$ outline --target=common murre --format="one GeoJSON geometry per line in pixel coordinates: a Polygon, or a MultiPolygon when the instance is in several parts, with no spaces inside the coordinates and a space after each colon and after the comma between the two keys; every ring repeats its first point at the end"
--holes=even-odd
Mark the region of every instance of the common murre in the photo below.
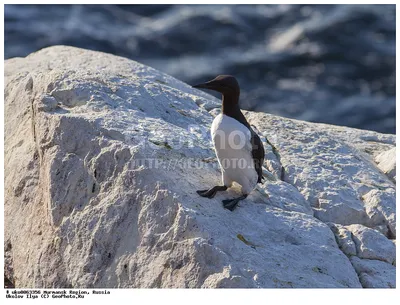
{"type": "Polygon", "coordinates": [[[256,187],[257,183],[262,183],[262,165],[264,161],[265,152],[261,141],[259,137],[250,126],[240,109],[239,102],[240,89],[237,80],[232,75],[220,75],[214,79],[205,83],[192,86],[191,87],[209,89],[222,93],[222,113],[214,118],[211,128],[211,134],[214,147],[222,172],[222,181],[223,185],[213,187],[207,190],[200,190],[196,192],[203,197],[213,198],[218,191],[225,191],[235,182],[242,186],[242,196],[236,198],[223,200],[224,207],[232,211],[235,208],[239,201],[245,199],[252,190],[256,187]],[[239,137],[239,143],[236,141],[239,137]]]}

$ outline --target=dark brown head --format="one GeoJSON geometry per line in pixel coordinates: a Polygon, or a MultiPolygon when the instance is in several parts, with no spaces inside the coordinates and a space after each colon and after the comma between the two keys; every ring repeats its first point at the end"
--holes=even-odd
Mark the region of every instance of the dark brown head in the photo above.
{"type": "Polygon", "coordinates": [[[247,126],[249,126],[245,118],[241,112],[239,106],[239,100],[240,90],[239,85],[235,77],[228,75],[219,75],[214,79],[205,83],[192,86],[192,87],[197,88],[201,88],[213,90],[222,93],[222,113],[232,117],[236,119],[241,122],[247,126]]]}
{"type": "Polygon", "coordinates": [[[213,90],[222,93],[222,95],[227,96],[235,96],[238,100],[238,98],[240,94],[240,88],[236,78],[230,75],[219,75],[214,79],[205,83],[200,84],[192,86],[192,87],[197,88],[201,88],[213,90]]]}

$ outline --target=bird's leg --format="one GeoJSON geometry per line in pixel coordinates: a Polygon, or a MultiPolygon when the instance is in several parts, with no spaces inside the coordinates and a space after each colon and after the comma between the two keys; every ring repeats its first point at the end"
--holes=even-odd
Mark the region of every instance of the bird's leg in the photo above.
{"type": "Polygon", "coordinates": [[[218,191],[223,191],[227,190],[227,186],[223,185],[225,186],[217,186],[213,187],[208,190],[198,190],[197,192],[200,196],[210,198],[210,199],[213,198],[218,191]]]}
{"type": "Polygon", "coordinates": [[[239,201],[244,199],[248,196],[247,194],[243,194],[242,196],[232,199],[227,199],[222,201],[223,203],[224,208],[229,209],[231,211],[233,211],[238,203],[239,201]]]}

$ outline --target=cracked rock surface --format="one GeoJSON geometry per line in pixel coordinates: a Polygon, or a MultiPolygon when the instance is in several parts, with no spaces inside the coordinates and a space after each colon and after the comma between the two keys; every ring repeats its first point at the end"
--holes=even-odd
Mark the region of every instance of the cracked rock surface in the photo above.
{"type": "Polygon", "coordinates": [[[380,164],[393,162],[393,154],[384,154],[395,148],[395,136],[343,127],[303,122],[260,113],[244,112],[249,121],[261,135],[268,158],[265,162],[267,181],[251,193],[233,212],[223,209],[221,200],[239,195],[239,188],[233,188],[210,199],[199,197],[195,191],[219,184],[220,173],[208,130],[221,102],[207,94],[158,71],[128,59],[98,52],[56,45],[25,57],[5,60],[5,240],[5,277],[18,288],[165,287],[243,288],[354,287],[395,287],[395,176],[380,164]]]}

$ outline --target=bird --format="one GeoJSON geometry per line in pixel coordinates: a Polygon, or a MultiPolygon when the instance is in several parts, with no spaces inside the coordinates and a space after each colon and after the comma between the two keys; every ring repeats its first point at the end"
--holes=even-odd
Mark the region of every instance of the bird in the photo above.
{"type": "Polygon", "coordinates": [[[223,207],[229,210],[233,211],[239,202],[245,199],[258,183],[262,183],[264,178],[262,172],[262,166],[264,161],[265,153],[263,145],[260,138],[250,125],[241,111],[239,104],[240,89],[239,84],[235,77],[231,75],[219,75],[210,81],[192,86],[193,88],[214,90],[222,94],[222,102],[221,113],[214,118],[211,127],[211,136],[215,151],[221,168],[222,178],[222,185],[218,185],[206,190],[198,190],[197,193],[203,197],[212,198],[220,191],[226,191],[235,182],[241,185],[242,195],[236,198],[223,200],[223,207]]]}

